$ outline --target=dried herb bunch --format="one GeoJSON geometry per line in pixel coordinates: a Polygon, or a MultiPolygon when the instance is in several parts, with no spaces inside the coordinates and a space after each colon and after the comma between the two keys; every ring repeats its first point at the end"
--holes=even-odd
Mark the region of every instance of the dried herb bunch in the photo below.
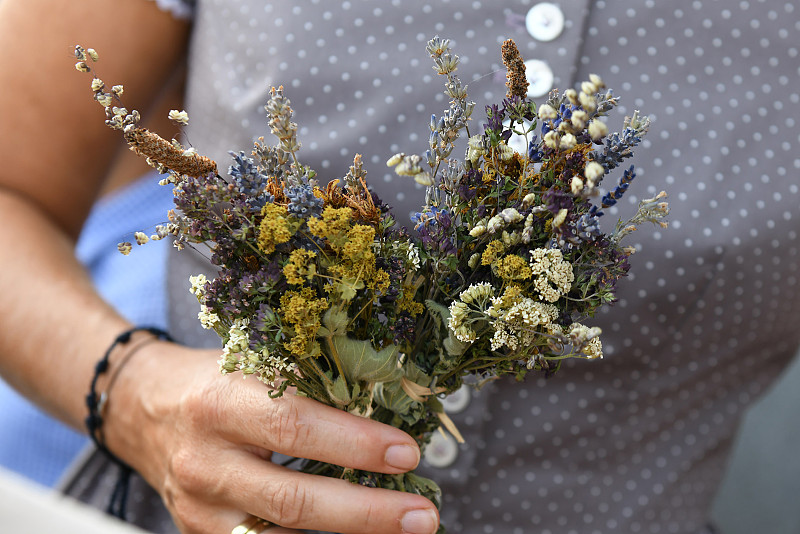
{"type": "MultiPolygon", "coordinates": [[[[442,426],[459,440],[458,431],[443,411],[439,398],[460,388],[509,374],[521,380],[529,371],[555,372],[564,358],[601,358],[600,329],[583,324],[602,306],[614,302],[616,281],[628,272],[631,250],[619,241],[643,221],[661,225],[669,210],[663,193],[640,203],[637,213],[605,235],[598,225],[604,211],[623,196],[636,176],[633,165],[622,172],[616,184],[602,197],[600,183],[628,159],[648,129],[649,120],[633,113],[619,133],[611,133],[603,120],[619,101],[597,76],[536,106],[528,97],[523,61],[512,40],[503,44],[502,57],[508,69],[508,96],[503,102],[486,106],[486,122],[479,133],[469,133],[475,105],[456,73],[459,62],[448,41],[435,37],[426,45],[437,72],[444,77],[449,106],[440,117],[430,117],[428,149],[422,154],[396,154],[387,163],[427,187],[425,204],[414,218],[416,233],[397,227],[388,207],[368,188],[360,155],[343,177],[321,186],[314,171],[302,163],[291,105],[282,88],[272,89],[266,108],[271,131],[278,141],[273,147],[257,140],[250,154],[235,151],[226,177],[218,174],[216,163],[138,126],[139,114],[121,107],[122,88],[93,79],[94,98],[104,107],[108,126],[122,131],[131,148],[168,176],[161,183],[173,186],[176,208],[151,237],[137,231],[136,243],[172,236],[176,246],[207,246],[219,273],[213,280],[199,275],[191,278],[191,289],[200,303],[199,320],[222,338],[221,372],[250,374],[271,385],[270,396],[283,395],[289,389],[327,404],[404,429],[424,447],[433,431],[442,426]],[[508,144],[512,136],[521,136],[527,149],[520,154],[508,144]],[[451,156],[459,139],[467,145],[464,158],[451,156]]],[[[440,505],[439,489],[434,482],[413,474],[389,475],[363,472],[306,460],[301,469],[367,485],[420,493],[440,505]]],[[[96,52],[76,46],[77,70],[90,72],[96,52]]],[[[169,116],[181,124],[188,120],[185,112],[173,111],[169,116]]],[[[133,245],[123,242],[119,249],[128,254],[133,245]]]]}

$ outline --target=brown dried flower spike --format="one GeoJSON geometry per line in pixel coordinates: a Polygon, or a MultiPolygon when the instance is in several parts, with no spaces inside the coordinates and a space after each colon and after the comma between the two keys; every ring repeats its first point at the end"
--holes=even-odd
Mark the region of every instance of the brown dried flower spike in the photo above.
{"type": "Polygon", "coordinates": [[[155,162],[164,166],[167,170],[194,177],[201,177],[211,174],[216,174],[217,168],[216,163],[207,157],[196,154],[187,153],[160,136],[144,128],[134,127],[125,132],[124,136],[133,151],[140,155],[144,156],[155,162]]]}
{"type": "Polygon", "coordinates": [[[526,77],[525,72],[526,68],[522,57],[513,39],[508,39],[502,44],[501,51],[502,60],[507,69],[507,80],[506,84],[508,88],[507,97],[510,98],[515,95],[521,98],[525,98],[527,94],[529,84],[526,77]]]}

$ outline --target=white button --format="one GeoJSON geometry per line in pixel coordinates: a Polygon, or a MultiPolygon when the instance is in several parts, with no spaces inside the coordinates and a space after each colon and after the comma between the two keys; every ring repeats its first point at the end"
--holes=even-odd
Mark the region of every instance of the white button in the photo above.
{"type": "Polygon", "coordinates": [[[462,412],[469,404],[471,397],[470,387],[466,385],[462,385],[459,389],[454,392],[443,399],[440,399],[445,412],[453,414],[462,412]]]}
{"type": "Polygon", "coordinates": [[[560,8],[554,4],[546,2],[542,2],[532,7],[528,12],[526,16],[526,29],[533,38],[542,41],[551,41],[559,36],[563,31],[565,22],[564,15],[560,8]]]}
{"type": "Polygon", "coordinates": [[[530,60],[525,61],[526,73],[526,78],[529,83],[528,92],[528,96],[532,98],[537,98],[546,95],[552,89],[554,81],[554,74],[548,64],[540,60],[530,60]]]}
{"type": "Polygon", "coordinates": [[[430,443],[426,447],[424,453],[424,459],[431,467],[438,468],[442,468],[450,466],[456,459],[458,455],[458,447],[454,438],[444,435],[441,431],[437,430],[432,435],[430,443]]]}

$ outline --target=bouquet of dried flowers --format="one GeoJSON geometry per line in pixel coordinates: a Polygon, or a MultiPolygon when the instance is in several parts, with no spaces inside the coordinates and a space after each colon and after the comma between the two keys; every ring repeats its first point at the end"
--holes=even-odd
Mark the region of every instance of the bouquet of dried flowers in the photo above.
{"type": "MultiPolygon", "coordinates": [[[[432,432],[443,426],[459,440],[459,432],[444,412],[439,398],[468,383],[475,385],[507,374],[522,379],[529,371],[555,372],[564,358],[601,358],[600,330],[583,324],[603,305],[614,302],[616,280],[628,273],[631,250],[619,242],[642,221],[662,225],[668,210],[664,192],[640,203],[636,215],[603,234],[599,222],[604,210],[621,199],[636,176],[633,165],[601,197],[599,183],[629,158],[648,128],[649,120],[633,113],[619,133],[610,133],[603,119],[619,101],[597,76],[562,94],[555,91],[538,107],[528,98],[524,64],[513,41],[504,42],[501,55],[508,70],[508,95],[503,102],[486,107],[487,123],[470,129],[474,106],[456,72],[459,61],[447,41],[436,37],[426,45],[451,103],[441,117],[431,116],[428,148],[424,154],[396,154],[387,164],[427,187],[425,206],[414,216],[415,233],[397,227],[388,207],[368,187],[360,155],[343,178],[321,184],[315,171],[302,163],[290,103],[282,88],[272,89],[266,109],[276,145],[257,141],[250,155],[235,151],[227,177],[220,174],[214,161],[138,126],[139,114],[120,106],[121,86],[109,88],[96,76],[91,83],[95,98],[105,109],[108,126],[121,131],[131,147],[167,176],[162,183],[173,186],[176,208],[152,236],[137,231],[136,243],[173,236],[176,247],[209,246],[217,277],[193,276],[190,287],[200,303],[199,321],[220,336],[224,348],[219,362],[222,373],[242,372],[272,385],[269,395],[296,394],[401,428],[425,446],[432,432]],[[452,156],[458,140],[468,138],[465,157],[452,156]],[[512,135],[524,140],[522,153],[509,145],[512,135]]],[[[440,505],[436,483],[412,473],[393,475],[365,472],[306,460],[301,469],[366,485],[420,493],[440,505]]],[[[77,70],[89,71],[97,52],[76,46],[77,70]]],[[[185,124],[186,112],[173,111],[170,118],[185,124]]],[[[128,254],[133,245],[123,242],[119,250],[128,254]]]]}

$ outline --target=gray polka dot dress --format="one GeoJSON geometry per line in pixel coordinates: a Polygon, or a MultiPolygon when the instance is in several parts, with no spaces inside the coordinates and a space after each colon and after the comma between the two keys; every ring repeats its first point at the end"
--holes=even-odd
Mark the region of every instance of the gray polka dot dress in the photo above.
{"type": "MultiPolygon", "coordinates": [[[[372,185],[403,221],[422,204],[423,191],[408,180],[393,175],[383,162],[396,151],[421,152],[426,146],[429,115],[447,107],[441,84],[424,52],[425,41],[437,34],[451,39],[463,62],[458,72],[479,104],[499,101],[506,92],[498,45],[512,37],[531,66],[529,73],[536,91],[563,90],[597,72],[621,97],[621,114],[608,123],[620,127],[622,116],[638,109],[654,118],[650,135],[636,154],[637,182],[622,203],[605,214],[609,221],[631,214],[640,199],[668,189],[672,210],[670,229],[643,229],[631,239],[636,248],[631,275],[619,283],[619,301],[598,316],[594,324],[603,328],[604,360],[568,363],[553,379],[531,377],[523,384],[501,381],[449,401],[451,415],[467,441],[462,445],[438,441],[426,456],[422,473],[440,481],[444,494],[442,520],[456,533],[701,533],[742,411],[771,383],[795,354],[799,338],[798,260],[800,141],[798,137],[800,9],[790,0],[715,1],[597,0],[554,0],[544,6],[533,0],[451,1],[381,0],[267,2],[243,0],[200,0],[195,9],[187,103],[191,117],[188,138],[198,151],[225,163],[228,149],[247,149],[255,137],[269,134],[262,108],[270,85],[284,85],[297,113],[302,158],[328,180],[343,176],[355,153],[363,153],[372,185]]],[[[184,287],[189,273],[200,269],[188,255],[174,255],[174,329],[186,342],[200,344],[195,303],[184,287]]]]}

